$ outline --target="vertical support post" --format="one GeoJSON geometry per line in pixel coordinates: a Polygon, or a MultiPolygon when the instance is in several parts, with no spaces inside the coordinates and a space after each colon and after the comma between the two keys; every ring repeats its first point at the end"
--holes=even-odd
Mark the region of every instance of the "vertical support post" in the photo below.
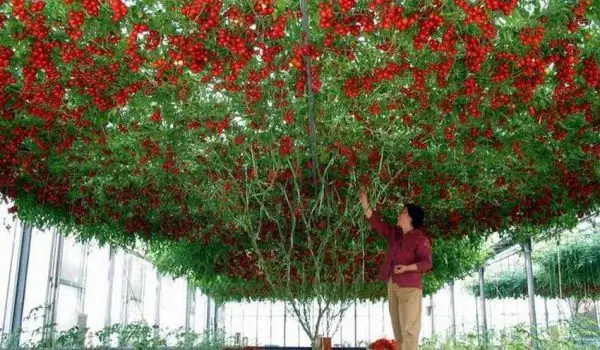
{"type": "Polygon", "coordinates": [[[190,285],[189,281],[186,281],[187,285],[186,294],[185,329],[188,330],[193,326],[193,319],[195,315],[195,288],[190,285]]]}
{"type": "Polygon", "coordinates": [[[24,304],[29,263],[32,235],[32,226],[28,224],[24,223],[21,226],[21,233],[20,237],[17,267],[16,281],[14,293],[14,301],[12,307],[10,326],[9,331],[17,333],[16,343],[11,345],[19,346],[20,340],[20,329],[22,328],[22,324],[24,311],[24,304]]]}
{"type": "Polygon", "coordinates": [[[357,307],[356,300],[354,300],[354,345],[355,347],[358,346],[357,335],[357,307]]]}
{"type": "Polygon", "coordinates": [[[46,297],[46,301],[44,317],[44,329],[42,337],[45,341],[52,341],[53,331],[56,318],[56,306],[60,281],[60,277],[63,251],[64,241],[62,235],[55,230],[53,230],[52,249],[50,259],[48,280],[46,297]]]}
{"type": "Polygon", "coordinates": [[[559,299],[562,300],[564,299],[562,286],[562,282],[561,263],[560,244],[560,240],[557,240],[557,260],[558,274],[559,294],[559,299]]]}
{"type": "Polygon", "coordinates": [[[108,280],[108,286],[105,303],[105,315],[104,326],[108,327],[112,325],[112,302],[114,282],[115,262],[115,248],[111,246],[109,249],[109,264],[107,280],[108,280]]]}
{"type": "Polygon", "coordinates": [[[255,326],[256,324],[255,331],[255,345],[258,346],[258,341],[259,317],[258,315],[259,311],[259,306],[258,302],[256,303],[257,309],[255,315],[255,326]]]}
{"type": "Polygon", "coordinates": [[[600,302],[596,301],[595,303],[596,315],[598,325],[599,331],[600,329],[600,309],[599,311],[600,306],[600,302]]]}
{"type": "Polygon", "coordinates": [[[480,295],[481,307],[481,330],[483,342],[486,346],[488,342],[487,318],[486,315],[485,294],[484,290],[485,284],[484,273],[485,275],[485,268],[481,267],[479,270],[480,295]]]}
{"type": "MultiPolygon", "coordinates": [[[[385,307],[384,302],[381,302],[382,312],[382,324],[382,334],[385,334],[385,307]]],[[[340,327],[340,331],[341,329],[343,327],[340,327]]]]}
{"type": "Polygon", "coordinates": [[[480,325],[479,318],[479,303],[478,298],[479,297],[475,296],[476,318],[476,324],[477,340],[480,345],[481,343],[480,325]]]}
{"type": "Polygon", "coordinates": [[[547,298],[544,298],[544,302],[545,316],[545,320],[546,332],[550,331],[549,330],[549,314],[548,309],[547,298]]]}
{"type": "Polygon", "coordinates": [[[213,317],[213,329],[215,333],[216,333],[219,327],[219,323],[218,319],[219,315],[219,303],[215,301],[213,301],[214,308],[213,317]]]}
{"type": "Polygon", "coordinates": [[[205,331],[210,332],[211,326],[211,307],[212,301],[211,303],[211,298],[207,297],[206,310],[206,320],[205,331]]]}
{"type": "Polygon", "coordinates": [[[269,344],[273,344],[273,321],[273,301],[270,301],[269,320],[269,344]]]}
{"type": "Polygon", "coordinates": [[[371,320],[371,305],[369,302],[368,309],[368,317],[367,324],[369,325],[368,330],[368,339],[371,339],[371,331],[370,333],[371,327],[370,328],[371,320]]]}
{"type": "Polygon", "coordinates": [[[283,346],[286,347],[287,345],[287,305],[284,301],[284,321],[283,319],[284,327],[284,341],[283,346]]]}
{"type": "Polygon", "coordinates": [[[162,282],[161,284],[162,278],[161,274],[157,269],[156,274],[156,287],[155,292],[156,298],[154,312],[154,324],[158,326],[160,326],[160,316],[161,294],[161,288],[162,282]]]}
{"type": "Polygon", "coordinates": [[[429,298],[430,309],[431,323],[431,336],[432,340],[435,334],[435,327],[434,310],[434,306],[433,295],[430,295],[429,298]]]}
{"type": "Polygon", "coordinates": [[[531,255],[532,247],[532,241],[530,237],[522,244],[522,248],[524,252],[525,262],[525,266],[527,281],[528,292],[529,310],[530,328],[530,332],[532,339],[533,344],[533,348],[537,348],[537,322],[535,306],[535,289],[533,272],[531,255]]]}
{"type": "Polygon", "coordinates": [[[451,315],[451,329],[452,341],[456,343],[456,319],[455,298],[455,283],[453,279],[450,283],[450,293],[451,315]]]}
{"type": "Polygon", "coordinates": [[[122,268],[122,277],[120,307],[120,324],[129,324],[129,305],[131,300],[130,296],[132,293],[131,288],[131,284],[132,256],[128,254],[124,256],[124,262],[122,268]]]}

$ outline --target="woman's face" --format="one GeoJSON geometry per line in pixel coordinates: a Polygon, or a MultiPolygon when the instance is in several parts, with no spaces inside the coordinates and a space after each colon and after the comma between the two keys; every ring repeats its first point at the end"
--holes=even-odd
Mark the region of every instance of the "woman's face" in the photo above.
{"type": "Polygon", "coordinates": [[[397,226],[400,227],[407,227],[411,225],[412,224],[412,220],[410,216],[406,207],[404,207],[402,211],[398,214],[397,222],[397,226]]]}

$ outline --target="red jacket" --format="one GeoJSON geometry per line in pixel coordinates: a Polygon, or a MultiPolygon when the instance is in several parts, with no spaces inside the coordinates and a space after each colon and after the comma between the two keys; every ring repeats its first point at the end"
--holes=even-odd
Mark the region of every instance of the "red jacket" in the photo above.
{"type": "Polygon", "coordinates": [[[428,237],[419,229],[415,229],[403,234],[400,228],[391,225],[382,221],[378,213],[373,210],[373,214],[369,221],[372,228],[383,236],[388,241],[388,249],[383,263],[380,267],[379,274],[379,279],[386,282],[391,278],[400,287],[406,287],[422,289],[422,274],[432,268],[432,254],[431,243],[428,237]],[[408,272],[401,274],[393,274],[393,268],[397,265],[410,265],[416,264],[418,272],[408,272]]]}

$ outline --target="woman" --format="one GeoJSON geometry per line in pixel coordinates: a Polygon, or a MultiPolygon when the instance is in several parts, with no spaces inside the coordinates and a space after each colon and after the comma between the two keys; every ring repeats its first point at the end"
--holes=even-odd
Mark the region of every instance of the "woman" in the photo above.
{"type": "Polygon", "coordinates": [[[388,249],[384,262],[379,271],[379,278],[388,284],[388,301],[394,336],[398,345],[398,350],[417,350],[421,326],[422,274],[432,268],[432,253],[430,241],[424,234],[421,229],[423,225],[424,215],[423,209],[413,204],[406,204],[403,209],[398,215],[396,226],[391,225],[382,221],[378,213],[370,206],[368,196],[365,190],[361,188],[359,198],[365,214],[373,229],[381,234],[388,241],[388,249]]]}

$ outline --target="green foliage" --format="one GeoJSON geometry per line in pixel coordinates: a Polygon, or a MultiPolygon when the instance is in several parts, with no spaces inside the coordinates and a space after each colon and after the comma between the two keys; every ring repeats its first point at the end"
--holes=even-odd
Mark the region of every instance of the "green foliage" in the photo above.
{"type": "Polygon", "coordinates": [[[128,247],[143,239],[157,263],[176,275],[191,276],[207,289],[224,290],[213,283],[240,284],[231,298],[251,297],[243,291],[271,287],[272,295],[325,296],[342,299],[354,294],[377,298],[381,287],[372,285],[383,246],[366,233],[356,190],[361,184],[369,188],[373,205],[393,217],[402,203],[419,202],[427,211],[427,230],[436,240],[436,269],[425,282],[430,293],[479,262],[478,241],[493,232],[518,238],[551,228],[571,227],[581,216],[597,212],[600,204],[598,119],[600,115],[598,1],[513,2],[514,7],[501,11],[488,1],[404,2],[399,12],[391,0],[371,7],[366,1],[350,2],[350,9],[326,0],[313,1],[304,14],[298,1],[241,2],[233,0],[189,2],[150,0],[89,2],[2,1],[0,9],[0,197],[13,200],[19,217],[38,226],[52,225],[83,238],[128,247]],[[450,238],[469,240],[464,250],[444,241],[450,238]],[[311,19],[307,30],[298,18],[311,19]],[[349,292],[330,289],[333,285],[344,286],[349,292]]]}
{"type": "MultiPolygon", "coordinates": [[[[560,245],[558,249],[550,249],[538,254],[535,260],[534,279],[536,295],[553,298],[561,296],[596,300],[600,295],[600,237],[596,234],[585,236],[564,245],[560,245]]],[[[522,298],[527,296],[527,283],[524,268],[512,271],[505,271],[495,276],[486,277],[484,288],[486,298],[522,298]]],[[[474,284],[469,288],[473,294],[479,296],[479,284],[474,284]]]]}
{"type": "MultiPolygon", "coordinates": [[[[200,288],[204,293],[222,302],[249,300],[308,300],[318,297],[333,301],[362,300],[380,300],[386,297],[387,291],[384,283],[376,280],[378,263],[368,265],[364,271],[364,275],[357,275],[351,282],[343,279],[327,278],[328,275],[336,272],[334,265],[324,264],[319,271],[323,277],[322,285],[318,288],[312,283],[295,283],[289,280],[285,274],[279,277],[276,284],[270,286],[263,276],[253,276],[247,279],[214,275],[209,272],[220,264],[226,265],[230,263],[226,248],[218,245],[207,249],[200,245],[183,242],[163,242],[152,246],[148,255],[153,264],[162,272],[178,277],[186,278],[200,288]],[[291,282],[294,288],[289,288],[291,282]]],[[[443,239],[433,241],[434,269],[423,276],[424,291],[426,295],[433,294],[450,281],[464,277],[484,262],[488,255],[483,248],[483,239],[475,237],[460,239],[443,239]]],[[[371,242],[364,254],[381,254],[380,245],[371,242]]],[[[241,266],[250,273],[253,268],[241,266]]],[[[247,255],[253,255],[253,251],[248,250],[247,255]]],[[[368,236],[377,234],[372,232],[367,232],[368,236]]],[[[343,272],[350,273],[351,269],[343,272]]],[[[293,263],[294,267],[299,266],[293,263]]]]}

